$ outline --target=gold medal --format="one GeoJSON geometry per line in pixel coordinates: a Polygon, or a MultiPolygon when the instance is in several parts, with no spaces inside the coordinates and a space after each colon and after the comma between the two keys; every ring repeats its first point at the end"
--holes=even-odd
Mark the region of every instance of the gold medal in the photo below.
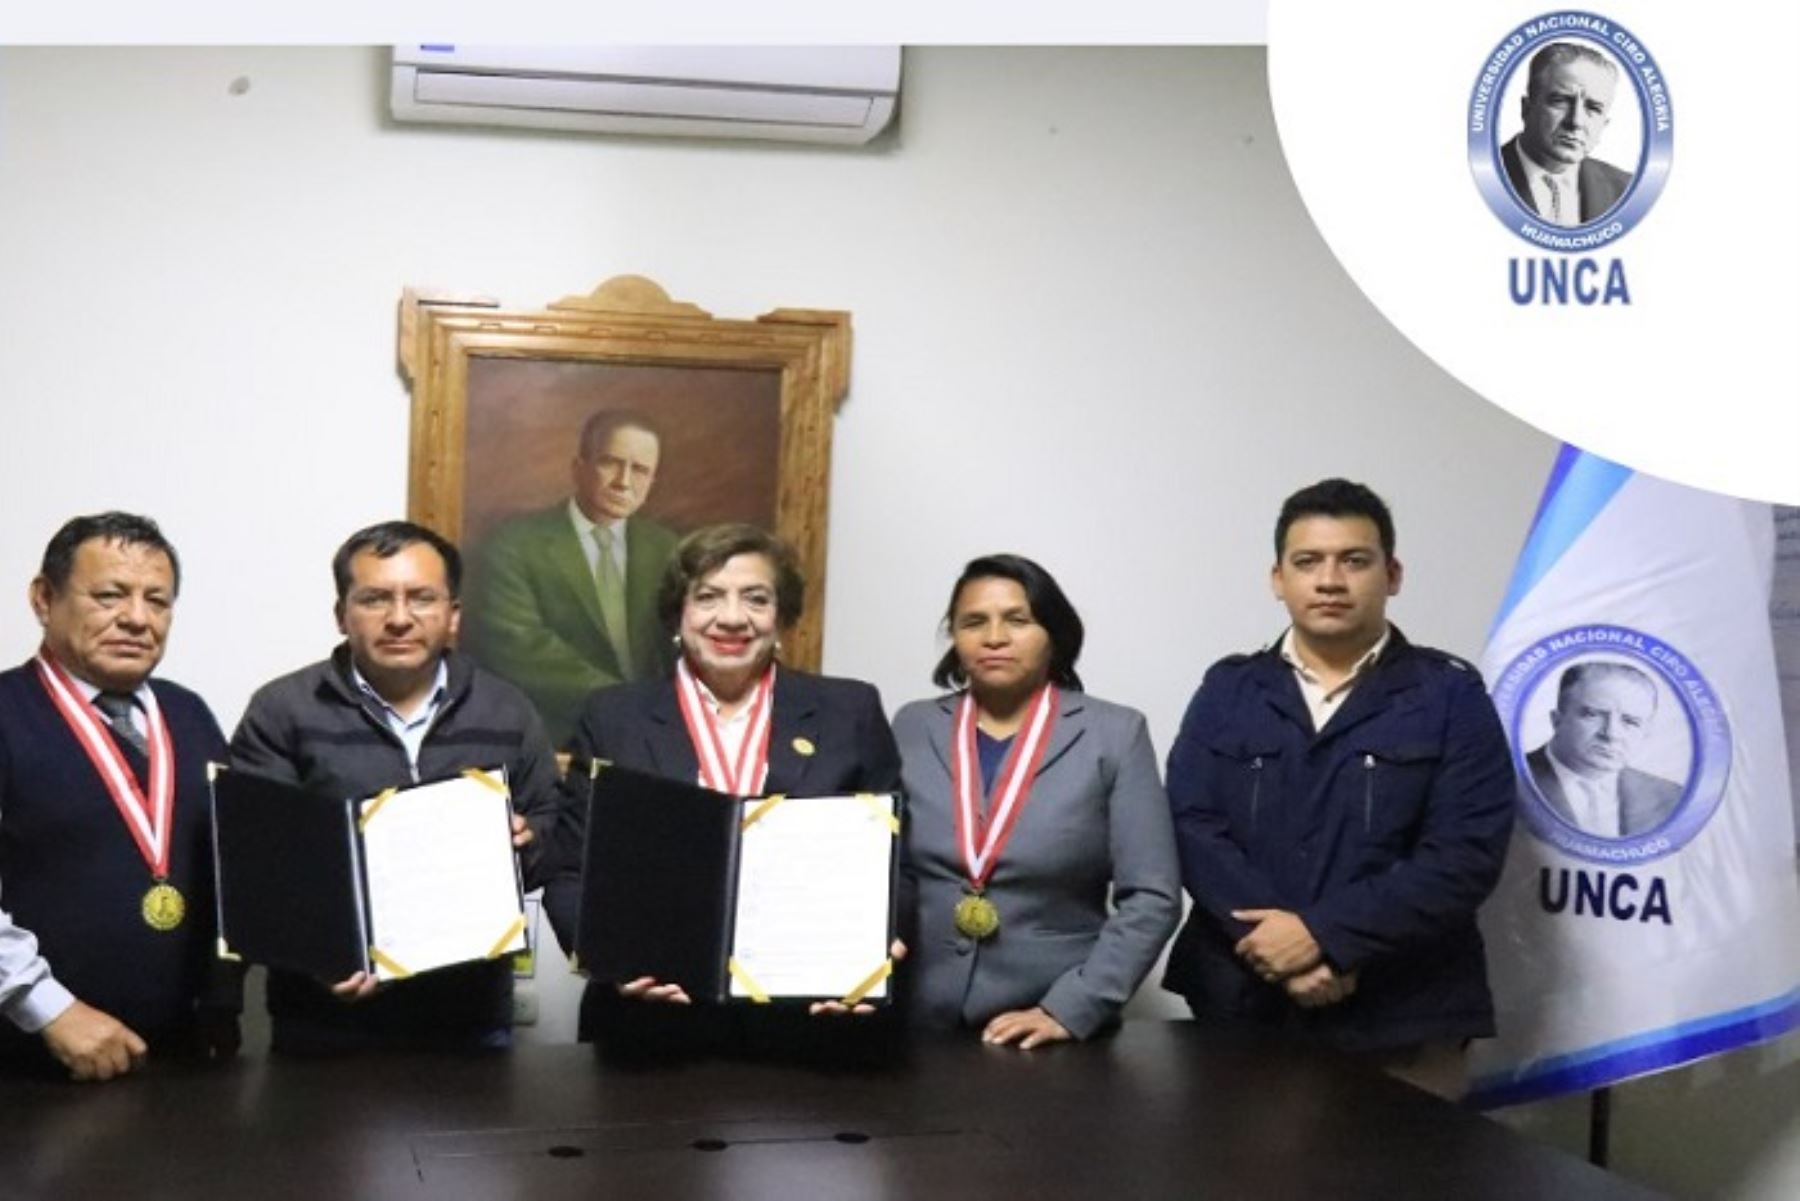
{"type": "Polygon", "coordinates": [[[181,893],[172,885],[164,881],[158,881],[146,892],[141,903],[141,914],[145,923],[155,930],[166,932],[176,929],[185,918],[185,901],[181,893]]]}
{"type": "Polygon", "coordinates": [[[969,893],[960,898],[954,909],[954,925],[958,933],[977,941],[985,940],[997,932],[1000,925],[1000,916],[993,902],[980,893],[969,893]]]}

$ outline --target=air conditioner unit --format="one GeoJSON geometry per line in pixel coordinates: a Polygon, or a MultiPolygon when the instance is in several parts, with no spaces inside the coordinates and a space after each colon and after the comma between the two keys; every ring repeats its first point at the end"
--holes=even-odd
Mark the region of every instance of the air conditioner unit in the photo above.
{"type": "Polygon", "coordinates": [[[393,55],[391,105],[395,120],[473,125],[496,125],[615,133],[865,144],[892,119],[899,87],[901,50],[893,47],[503,47],[422,45],[397,47],[393,55]]]}

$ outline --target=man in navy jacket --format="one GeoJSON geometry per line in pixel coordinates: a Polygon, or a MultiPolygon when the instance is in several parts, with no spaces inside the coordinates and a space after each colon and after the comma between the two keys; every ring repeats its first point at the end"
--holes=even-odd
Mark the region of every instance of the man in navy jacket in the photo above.
{"type": "Polygon", "coordinates": [[[110,512],[70,519],[50,541],[28,595],[43,638],[34,660],[0,674],[0,1015],[0,1067],[62,1067],[76,1080],[107,1080],[136,1070],[148,1056],[231,1055],[237,1049],[241,975],[216,959],[207,762],[223,758],[224,740],[210,710],[196,694],[153,675],[166,647],[181,577],[176,552],[154,521],[131,513],[110,512]]]}
{"type": "Polygon", "coordinates": [[[1462,1047],[1495,1031],[1476,911],[1499,879],[1512,824],[1515,786],[1505,735],[1477,671],[1459,658],[1409,643],[1384,615],[1402,580],[1389,511],[1372,490],[1343,480],[1326,480],[1287,499],[1277,524],[1272,588],[1293,622],[1274,646],[1214,664],[1192,701],[1169,758],[1168,780],[1185,882],[1195,905],[1171,952],[1165,986],[1185,996],[1197,1017],[1252,1021],[1365,1054],[1395,1074],[1445,1096],[1466,1088],[1462,1047]]]}

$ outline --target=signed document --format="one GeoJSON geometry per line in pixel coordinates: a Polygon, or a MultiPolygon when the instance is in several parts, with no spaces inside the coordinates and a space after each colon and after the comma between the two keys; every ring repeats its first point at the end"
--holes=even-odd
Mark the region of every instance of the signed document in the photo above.
{"type": "Polygon", "coordinates": [[[717,1003],[850,999],[878,1002],[888,999],[894,889],[898,867],[899,801],[890,795],[743,798],[605,763],[593,767],[577,949],[580,968],[595,980],[622,982],[645,976],[680,985],[695,1000],[717,1003]]]}
{"type": "Polygon", "coordinates": [[[448,780],[356,799],[311,793],[290,784],[212,765],[214,852],[221,954],[334,981],[364,970],[390,981],[456,963],[501,956],[527,945],[521,885],[511,841],[511,807],[504,772],[471,770],[448,780]]]}
{"type": "MultiPolygon", "coordinates": [[[[890,936],[890,865],[898,816],[893,796],[865,794],[743,802],[746,824],[742,827],[731,988],[732,997],[775,996],[842,997],[856,988],[887,959],[890,936]]],[[[885,974],[861,994],[867,1000],[887,997],[888,983],[885,974]]]]}
{"type": "Polygon", "coordinates": [[[520,886],[511,840],[511,810],[503,774],[474,771],[452,779],[367,799],[358,805],[366,872],[372,964],[378,977],[384,980],[524,949],[526,925],[520,886]]]}

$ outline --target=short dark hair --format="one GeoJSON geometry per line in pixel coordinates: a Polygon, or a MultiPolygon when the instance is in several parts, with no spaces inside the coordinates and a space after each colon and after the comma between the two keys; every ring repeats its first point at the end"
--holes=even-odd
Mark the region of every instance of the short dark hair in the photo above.
{"type": "Polygon", "coordinates": [[[334,554],[332,565],[338,603],[342,605],[353,581],[351,561],[357,554],[368,551],[380,558],[389,558],[410,546],[423,543],[433,548],[443,561],[452,600],[459,596],[462,577],[462,557],[456,546],[442,535],[424,526],[410,521],[393,520],[373,524],[352,534],[334,554]]]}
{"type": "MultiPolygon", "coordinates": [[[[1038,563],[1017,554],[999,553],[977,557],[967,563],[952,588],[944,619],[946,630],[952,630],[957,602],[964,587],[977,580],[993,578],[1012,580],[1023,588],[1034,620],[1048,632],[1051,650],[1048,674],[1050,681],[1064,688],[1080,692],[1084,687],[1075,667],[1084,642],[1084,627],[1079,615],[1052,575],[1038,563]]],[[[936,664],[931,679],[940,688],[961,688],[967,681],[953,645],[936,664]]]]}
{"type": "Polygon", "coordinates": [[[118,511],[107,511],[98,514],[79,516],[68,520],[51,538],[45,549],[39,573],[48,583],[52,592],[61,591],[68,583],[79,547],[88,541],[97,539],[129,546],[139,546],[163,553],[170,562],[175,594],[179,595],[181,575],[178,555],[155,521],[149,517],[118,511]]]}
{"type": "Polygon", "coordinates": [[[1284,553],[1286,533],[1295,522],[1305,517],[1322,516],[1335,518],[1362,517],[1369,519],[1377,529],[1384,558],[1392,559],[1395,547],[1395,530],[1391,514],[1385,502],[1367,486],[1334,476],[1301,489],[1287,498],[1282,505],[1275,528],[1274,541],[1276,561],[1280,562],[1284,553]]]}
{"type": "Polygon", "coordinates": [[[1564,41],[1551,43],[1536,52],[1529,62],[1526,95],[1537,95],[1547,73],[1558,65],[1578,59],[1592,62],[1608,70],[1616,77],[1619,70],[1618,64],[1608,55],[1593,47],[1581,42],[1564,41]]]}
{"type": "Polygon", "coordinates": [[[657,613],[667,632],[676,631],[690,589],[739,554],[758,554],[767,558],[776,569],[776,620],[780,629],[790,628],[800,617],[804,608],[805,583],[795,551],[785,540],[755,525],[744,523],[727,523],[701,527],[688,534],[676,546],[662,576],[657,598],[657,613]]]}
{"type": "Polygon", "coordinates": [[[641,429],[657,440],[659,448],[662,440],[660,430],[640,411],[622,408],[602,410],[594,413],[583,423],[578,442],[578,457],[591,461],[604,447],[617,430],[625,428],[641,429]]]}
{"type": "Polygon", "coordinates": [[[1570,691],[1583,680],[1603,678],[1607,676],[1624,676],[1644,685],[1650,691],[1652,715],[1659,704],[1658,692],[1654,680],[1648,672],[1631,664],[1609,660],[1587,660],[1578,662],[1564,670],[1558,681],[1556,707],[1560,710],[1564,705],[1570,691]]]}

